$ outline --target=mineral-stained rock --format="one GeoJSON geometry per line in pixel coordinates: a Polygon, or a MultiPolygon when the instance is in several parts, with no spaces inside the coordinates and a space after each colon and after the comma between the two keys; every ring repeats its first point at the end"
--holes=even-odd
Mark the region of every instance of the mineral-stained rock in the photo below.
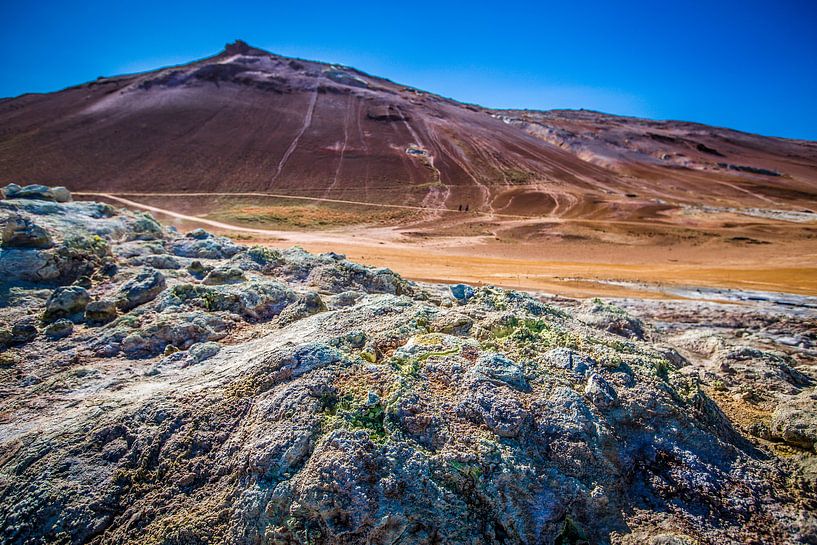
{"type": "Polygon", "coordinates": [[[773,437],[800,448],[817,452],[817,390],[812,389],[803,392],[778,406],[773,415],[771,425],[771,433],[773,437]]]}
{"type": "Polygon", "coordinates": [[[20,186],[16,184],[10,184],[1,189],[4,199],[31,199],[53,201],[60,203],[71,202],[71,193],[64,187],[57,186],[53,187],[42,185],[36,185],[20,186]]]}
{"type": "Polygon", "coordinates": [[[603,407],[609,406],[615,402],[617,398],[617,394],[614,388],[598,373],[592,373],[587,380],[584,391],[585,396],[598,406],[603,407]]]}
{"type": "MultiPolygon", "coordinates": [[[[163,353],[169,344],[179,349],[185,350],[197,343],[222,339],[231,325],[217,316],[208,315],[203,313],[184,313],[159,318],[149,324],[145,325],[126,335],[119,341],[120,349],[129,357],[135,358],[155,356],[163,353]]],[[[112,341],[116,343],[116,338],[125,333],[115,334],[112,341]]]]}
{"type": "Polygon", "coordinates": [[[209,271],[201,282],[206,285],[215,285],[239,283],[245,280],[244,272],[240,268],[230,267],[220,267],[209,271]]]}
{"type": "Polygon", "coordinates": [[[210,311],[225,311],[240,315],[249,320],[262,321],[278,315],[290,304],[298,300],[295,292],[279,282],[255,281],[239,285],[209,286],[190,284],[179,284],[171,288],[161,297],[158,308],[162,310],[172,307],[190,307],[204,309],[210,311]]]}
{"type": "Polygon", "coordinates": [[[392,271],[385,268],[373,269],[344,260],[339,261],[331,257],[331,262],[316,266],[312,269],[307,279],[308,284],[332,293],[340,293],[350,288],[357,288],[370,293],[382,293],[399,294],[406,293],[409,289],[408,284],[392,271]]]}
{"type": "Polygon", "coordinates": [[[186,236],[185,238],[177,239],[170,243],[170,247],[173,253],[177,256],[200,259],[223,259],[231,257],[241,251],[243,247],[234,243],[228,238],[215,236],[201,229],[197,229],[186,236]]]}
{"type": "Polygon", "coordinates": [[[129,240],[139,240],[148,241],[159,240],[164,237],[164,233],[162,227],[153,217],[146,213],[136,213],[134,218],[130,221],[129,240]]]}
{"type": "Polygon", "coordinates": [[[499,386],[486,382],[475,382],[465,401],[457,409],[457,413],[468,419],[483,423],[499,437],[514,437],[518,435],[528,413],[520,401],[509,388],[499,386]]]}
{"type": "Polygon", "coordinates": [[[581,321],[587,324],[624,337],[638,339],[643,339],[645,334],[643,324],[639,319],[629,315],[622,309],[611,304],[595,299],[582,305],[577,317],[581,321]]]}
{"type": "Polygon", "coordinates": [[[85,288],[78,286],[68,286],[58,288],[52,293],[47,302],[45,311],[43,317],[44,321],[52,321],[59,318],[64,318],[83,313],[90,300],[90,296],[85,288]]]}
{"type": "Polygon", "coordinates": [[[58,319],[50,324],[43,330],[43,334],[50,339],[57,340],[69,336],[72,332],[74,328],[74,324],[70,320],[64,319],[58,319]]]}
{"type": "Polygon", "coordinates": [[[570,370],[580,375],[584,375],[589,371],[597,367],[597,363],[590,357],[585,354],[580,353],[568,348],[561,347],[551,350],[544,355],[544,357],[548,363],[554,366],[570,370]]]}
{"type": "Polygon", "coordinates": [[[88,304],[85,310],[85,319],[89,324],[96,325],[107,323],[113,321],[117,316],[117,302],[112,299],[99,299],[88,304]]]}
{"type": "Polygon", "coordinates": [[[33,320],[29,319],[24,319],[14,324],[11,329],[10,344],[15,345],[25,344],[35,339],[39,332],[33,320]]]}
{"type": "Polygon", "coordinates": [[[470,286],[463,284],[454,284],[450,288],[451,293],[456,300],[461,303],[466,303],[470,298],[474,296],[475,290],[470,286]]]}
{"type": "Polygon", "coordinates": [[[137,266],[142,266],[151,267],[156,269],[177,270],[182,266],[178,259],[172,256],[164,254],[160,254],[156,255],[146,255],[136,256],[130,259],[130,264],[137,266]]]}
{"type": "Polygon", "coordinates": [[[483,379],[500,381],[509,385],[516,389],[524,391],[529,389],[529,387],[521,367],[517,364],[501,354],[491,353],[481,355],[469,373],[478,380],[483,379]]]}
{"type": "Polygon", "coordinates": [[[154,299],[166,288],[166,283],[164,275],[157,270],[150,268],[143,268],[135,277],[128,281],[121,287],[118,298],[118,307],[125,312],[154,299]]]}
{"type": "Polygon", "coordinates": [[[49,248],[53,246],[53,242],[50,235],[45,229],[26,219],[18,215],[12,215],[6,218],[3,230],[2,243],[5,248],[49,248]]]}

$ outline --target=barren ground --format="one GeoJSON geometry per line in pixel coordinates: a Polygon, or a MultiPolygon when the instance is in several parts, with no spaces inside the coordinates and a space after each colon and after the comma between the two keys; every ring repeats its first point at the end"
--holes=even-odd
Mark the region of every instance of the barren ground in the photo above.
{"type": "MultiPolygon", "coordinates": [[[[315,252],[337,251],[365,264],[388,267],[411,279],[438,282],[462,282],[488,284],[574,296],[696,297],[688,288],[724,288],[817,296],[817,223],[785,221],[725,211],[675,210],[625,221],[493,215],[420,209],[409,206],[372,206],[347,202],[286,199],[257,196],[202,195],[118,194],[107,197],[110,202],[149,210],[159,218],[183,230],[201,226],[246,241],[281,246],[298,245],[315,252]]],[[[100,194],[88,194],[79,198],[99,198],[100,194]]]]}

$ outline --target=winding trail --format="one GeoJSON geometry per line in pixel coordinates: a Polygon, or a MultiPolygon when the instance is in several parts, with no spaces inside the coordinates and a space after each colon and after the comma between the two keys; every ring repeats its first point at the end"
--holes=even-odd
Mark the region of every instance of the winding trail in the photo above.
{"type": "MultiPolygon", "coordinates": [[[[118,192],[114,193],[104,192],[92,192],[74,191],[73,195],[104,197],[121,203],[191,221],[195,221],[226,229],[262,233],[273,231],[239,227],[194,216],[190,216],[130,200],[122,197],[207,197],[218,196],[241,197],[262,197],[335,203],[397,209],[404,209],[428,212],[461,212],[455,209],[444,207],[423,206],[379,203],[322,197],[311,197],[296,195],[256,192],[118,192]]],[[[476,211],[472,211],[470,215],[496,216],[517,219],[544,219],[548,216],[539,216],[512,214],[501,214],[476,211]]]]}

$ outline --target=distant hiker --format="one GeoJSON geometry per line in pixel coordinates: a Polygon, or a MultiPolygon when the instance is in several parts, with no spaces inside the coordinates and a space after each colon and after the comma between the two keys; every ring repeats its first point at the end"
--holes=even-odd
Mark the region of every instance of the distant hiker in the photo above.
{"type": "Polygon", "coordinates": [[[469,210],[469,204],[466,204],[465,211],[466,212],[470,211],[469,210]]]}
{"type": "Polygon", "coordinates": [[[462,205],[460,204],[458,209],[459,209],[460,212],[462,212],[462,205]]]}

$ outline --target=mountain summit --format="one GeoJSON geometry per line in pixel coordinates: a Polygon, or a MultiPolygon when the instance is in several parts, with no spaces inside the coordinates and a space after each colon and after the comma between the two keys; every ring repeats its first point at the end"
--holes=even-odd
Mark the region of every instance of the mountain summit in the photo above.
{"type": "Polygon", "coordinates": [[[651,207],[704,202],[728,206],[769,206],[801,210],[803,201],[817,201],[817,144],[764,137],[690,123],[649,121],[585,111],[498,111],[458,102],[339,65],[289,58],[269,53],[238,40],[214,56],[187,64],[138,74],[104,78],[54,93],[25,95],[0,101],[0,178],[18,182],[60,182],[73,189],[123,191],[257,191],[452,208],[468,204],[472,210],[518,214],[582,215],[617,214],[637,203],[651,207]]]}

